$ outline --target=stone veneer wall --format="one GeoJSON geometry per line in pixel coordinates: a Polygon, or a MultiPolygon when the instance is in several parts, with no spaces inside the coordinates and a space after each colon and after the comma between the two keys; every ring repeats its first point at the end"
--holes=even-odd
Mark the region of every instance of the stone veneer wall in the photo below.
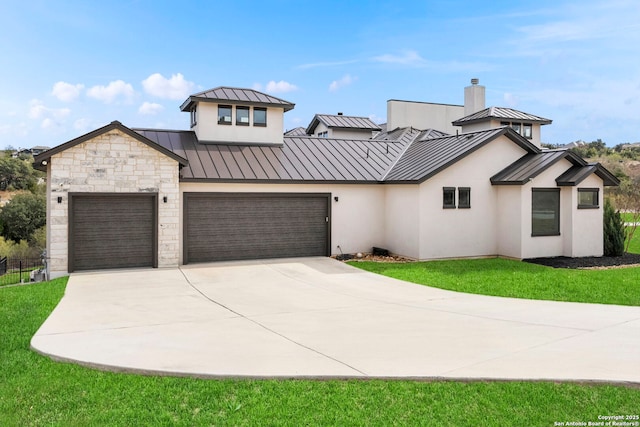
{"type": "Polygon", "coordinates": [[[47,246],[49,259],[49,269],[51,278],[57,277],[67,274],[68,266],[68,192],[126,193],[149,192],[158,193],[158,252],[158,267],[178,266],[179,257],[179,166],[177,162],[149,146],[117,130],[112,130],[52,156],[48,169],[47,190],[47,246]],[[58,196],[62,196],[62,203],[57,202],[58,196]],[[162,202],[166,195],[167,203],[162,202]]]}

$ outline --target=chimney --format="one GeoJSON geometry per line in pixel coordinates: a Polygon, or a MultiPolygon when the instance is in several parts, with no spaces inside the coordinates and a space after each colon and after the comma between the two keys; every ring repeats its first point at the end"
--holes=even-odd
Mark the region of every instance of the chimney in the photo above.
{"type": "Polygon", "coordinates": [[[485,87],[480,85],[479,84],[479,78],[471,78],[471,86],[465,87],[464,92],[464,115],[467,116],[484,109],[485,107],[485,87]]]}

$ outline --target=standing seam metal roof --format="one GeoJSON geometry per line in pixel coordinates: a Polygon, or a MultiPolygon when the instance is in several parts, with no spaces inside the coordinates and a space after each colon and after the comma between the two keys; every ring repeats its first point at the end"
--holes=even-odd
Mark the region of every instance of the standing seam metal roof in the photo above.
{"type": "Polygon", "coordinates": [[[409,142],[362,140],[323,139],[308,137],[285,137],[285,144],[281,146],[268,146],[225,144],[203,144],[198,142],[194,132],[190,131],[172,131],[136,129],[136,132],[187,159],[190,163],[182,169],[182,181],[245,181],[334,182],[379,182],[387,170],[409,142]]]}
{"type": "Polygon", "coordinates": [[[542,124],[549,124],[553,122],[549,119],[509,108],[501,107],[489,107],[464,117],[452,122],[453,126],[458,126],[471,123],[483,121],[490,119],[495,119],[514,120],[539,123],[542,124]]]}
{"type": "Polygon", "coordinates": [[[320,122],[328,128],[350,129],[363,130],[380,131],[382,128],[366,117],[362,117],[339,115],[316,114],[307,128],[305,132],[311,136],[320,122]]]}
{"type": "Polygon", "coordinates": [[[251,89],[228,87],[217,87],[212,89],[194,94],[189,96],[180,107],[181,111],[186,111],[190,110],[194,102],[224,102],[248,104],[269,105],[283,107],[285,112],[294,108],[295,104],[274,96],[251,89]]]}

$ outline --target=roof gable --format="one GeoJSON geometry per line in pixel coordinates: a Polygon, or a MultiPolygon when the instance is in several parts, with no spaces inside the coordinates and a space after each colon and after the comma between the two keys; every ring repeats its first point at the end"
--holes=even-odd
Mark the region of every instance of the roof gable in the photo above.
{"type": "Polygon", "coordinates": [[[338,115],[316,114],[307,128],[306,133],[310,135],[313,134],[316,128],[320,123],[324,124],[327,128],[334,129],[345,129],[362,130],[379,131],[382,129],[367,117],[347,116],[339,114],[338,115]]]}
{"type": "Polygon", "coordinates": [[[486,121],[494,119],[505,120],[514,120],[526,122],[538,123],[542,125],[551,124],[552,120],[510,108],[500,107],[489,107],[464,117],[451,123],[455,126],[460,126],[473,123],[486,121]]]}
{"type": "Polygon", "coordinates": [[[421,183],[459,161],[490,142],[503,135],[530,153],[538,153],[539,149],[510,128],[498,128],[487,130],[456,135],[450,135],[438,138],[416,139],[404,152],[384,177],[384,182],[399,183],[417,182],[421,183]]]}
{"type": "Polygon", "coordinates": [[[285,112],[294,108],[295,104],[268,94],[251,89],[219,86],[215,88],[211,89],[191,95],[183,103],[180,107],[181,111],[190,111],[193,105],[197,102],[209,102],[218,103],[223,102],[244,105],[255,105],[269,107],[279,107],[283,108],[285,112]]]}
{"type": "Polygon", "coordinates": [[[603,180],[603,186],[618,186],[620,183],[619,179],[605,168],[599,163],[591,163],[585,166],[575,166],[569,169],[555,180],[558,186],[575,186],[579,184],[589,176],[594,173],[603,180]]]}
{"type": "Polygon", "coordinates": [[[153,141],[136,132],[125,126],[118,121],[114,121],[109,124],[79,137],[50,149],[34,157],[34,168],[42,171],[46,171],[46,164],[53,155],[60,153],[81,143],[88,141],[103,134],[107,133],[113,130],[117,130],[160,152],[166,156],[176,161],[182,166],[186,166],[188,163],[186,159],[173,152],[173,151],[159,145],[153,141]]]}

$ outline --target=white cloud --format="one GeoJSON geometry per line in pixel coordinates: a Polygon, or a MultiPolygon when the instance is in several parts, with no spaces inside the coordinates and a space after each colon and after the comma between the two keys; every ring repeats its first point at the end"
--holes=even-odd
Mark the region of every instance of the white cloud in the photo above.
{"type": "Polygon", "coordinates": [[[348,74],[345,74],[341,79],[332,81],[332,82],[329,86],[329,90],[333,92],[334,91],[336,91],[341,88],[349,85],[357,80],[357,77],[353,78],[348,74]]]}
{"type": "Polygon", "coordinates": [[[194,83],[184,79],[184,76],[180,73],[172,75],[169,79],[166,78],[159,73],[156,73],[151,75],[146,79],[142,81],[145,92],[156,97],[177,100],[183,100],[189,96],[193,91],[195,87],[194,83]]]}
{"type": "Polygon", "coordinates": [[[401,55],[387,54],[382,55],[374,57],[373,56],[373,60],[378,62],[403,65],[416,66],[425,65],[426,61],[415,51],[411,50],[405,50],[401,55]]]}
{"type": "Polygon", "coordinates": [[[88,130],[90,127],[90,120],[86,118],[82,118],[75,120],[73,125],[74,129],[75,129],[82,132],[88,130]]]}
{"type": "Polygon", "coordinates": [[[267,82],[266,88],[266,92],[277,93],[285,93],[294,91],[298,89],[297,86],[282,80],[278,82],[272,81],[267,82]]]}
{"type": "Polygon", "coordinates": [[[505,92],[503,96],[504,101],[507,106],[513,108],[517,106],[519,102],[519,98],[513,94],[509,92],[505,92]]]}
{"type": "Polygon", "coordinates": [[[37,99],[30,100],[30,104],[28,117],[32,119],[50,118],[57,119],[61,119],[67,116],[71,113],[71,110],[67,108],[60,108],[58,109],[46,107],[42,101],[37,99]]]}
{"type": "Polygon", "coordinates": [[[163,110],[164,108],[161,104],[155,103],[145,102],[139,107],[138,111],[140,114],[147,115],[153,115],[157,114],[163,110]]]}
{"type": "Polygon", "coordinates": [[[377,124],[387,123],[386,122],[386,117],[381,117],[375,114],[372,114],[368,116],[370,120],[377,124]]]}
{"type": "Polygon", "coordinates": [[[96,85],[87,90],[87,95],[106,103],[111,103],[120,98],[124,98],[125,102],[130,102],[135,94],[133,87],[129,84],[121,80],[111,81],[107,86],[96,85]]]}
{"type": "Polygon", "coordinates": [[[64,102],[70,102],[78,98],[84,86],[83,84],[77,84],[75,85],[61,81],[54,84],[51,94],[60,100],[64,102]]]}
{"type": "Polygon", "coordinates": [[[44,129],[49,129],[55,126],[56,124],[56,122],[50,118],[45,118],[41,123],[41,127],[44,129]]]}

